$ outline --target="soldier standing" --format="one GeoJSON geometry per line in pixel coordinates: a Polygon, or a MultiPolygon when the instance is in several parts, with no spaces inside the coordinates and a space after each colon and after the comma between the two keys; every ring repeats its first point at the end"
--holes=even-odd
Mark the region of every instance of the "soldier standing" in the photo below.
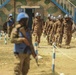
{"type": "Polygon", "coordinates": [[[12,14],[9,14],[8,20],[7,23],[7,30],[8,36],[9,38],[11,33],[13,26],[14,28],[14,20],[12,16],[12,14]]]}
{"type": "Polygon", "coordinates": [[[63,19],[62,15],[60,15],[57,17],[58,19],[55,24],[54,27],[55,25],[54,30],[55,28],[55,34],[56,32],[55,37],[55,41],[57,45],[57,46],[61,47],[62,40],[63,32],[63,19]]]}
{"type": "Polygon", "coordinates": [[[71,47],[69,46],[71,41],[72,35],[72,28],[73,22],[71,17],[69,17],[71,16],[66,14],[64,17],[65,18],[63,23],[63,27],[64,31],[63,29],[63,34],[65,42],[66,48],[67,48],[71,47]]]}
{"type": "Polygon", "coordinates": [[[37,12],[35,15],[35,17],[33,21],[33,29],[32,27],[33,31],[33,35],[35,36],[35,42],[37,42],[39,46],[41,35],[43,30],[42,26],[43,28],[43,20],[41,18],[41,14],[37,12]]]}
{"type": "Polygon", "coordinates": [[[48,25],[48,29],[47,33],[48,37],[48,43],[52,45],[52,33],[53,23],[54,25],[53,18],[55,17],[51,16],[50,15],[50,20],[48,25]]]}
{"type": "Polygon", "coordinates": [[[51,14],[48,14],[48,17],[45,23],[44,29],[43,33],[45,33],[43,34],[47,36],[47,41],[49,45],[49,38],[48,31],[49,25],[49,21],[52,21],[50,20],[51,14]]]}
{"type": "MultiPolygon", "coordinates": [[[[17,32],[18,36],[17,36],[12,39],[15,39],[16,43],[15,41],[14,48],[15,62],[15,64],[14,71],[15,75],[27,75],[28,71],[30,67],[30,54],[32,54],[35,59],[36,56],[33,45],[32,45],[32,41],[31,34],[28,29],[28,18],[29,18],[27,14],[25,13],[19,13],[17,17],[17,19],[18,25],[16,26],[20,27],[22,26],[25,27],[25,32],[21,32],[23,29],[23,27],[21,31],[18,29],[17,32]],[[27,40],[28,39],[31,46],[32,46],[32,48],[31,50],[30,46],[26,45],[29,44],[27,42],[25,43],[21,40],[23,39],[17,40],[20,38],[24,38],[27,40]],[[23,36],[25,35],[25,37],[23,36]],[[21,26],[19,26],[19,25],[20,25],[21,26]],[[26,30],[27,30],[27,31],[26,32],[26,30]],[[25,33],[25,34],[24,34],[24,33],[25,33]],[[26,39],[26,38],[27,38],[27,39],[26,39]]],[[[13,30],[11,34],[12,35],[14,36],[13,32],[13,30]]]]}

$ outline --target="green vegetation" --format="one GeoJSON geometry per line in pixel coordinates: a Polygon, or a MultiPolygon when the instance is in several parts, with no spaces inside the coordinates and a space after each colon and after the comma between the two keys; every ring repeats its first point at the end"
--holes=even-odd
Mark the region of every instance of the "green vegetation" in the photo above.
{"type": "Polygon", "coordinates": [[[44,15],[44,21],[48,20],[47,19],[46,15],[45,17],[44,15]]]}
{"type": "Polygon", "coordinates": [[[8,4],[4,6],[9,12],[13,7],[12,5],[8,4]]]}
{"type": "Polygon", "coordinates": [[[3,22],[5,22],[7,18],[7,17],[3,11],[0,11],[0,16],[3,22]]]}
{"type": "Polygon", "coordinates": [[[40,0],[30,0],[35,3],[39,1],[42,1],[40,0]]]}
{"type": "Polygon", "coordinates": [[[69,0],[75,5],[76,5],[76,0],[69,0]]]}
{"type": "Polygon", "coordinates": [[[45,4],[49,4],[50,2],[50,0],[45,0],[44,2],[45,4]]]}
{"type": "Polygon", "coordinates": [[[25,0],[17,0],[15,1],[20,2],[24,5],[28,4],[27,3],[27,1],[25,0]]]}
{"type": "Polygon", "coordinates": [[[53,13],[57,12],[58,8],[55,6],[56,7],[51,7],[47,9],[48,14],[49,13],[53,13]]]}

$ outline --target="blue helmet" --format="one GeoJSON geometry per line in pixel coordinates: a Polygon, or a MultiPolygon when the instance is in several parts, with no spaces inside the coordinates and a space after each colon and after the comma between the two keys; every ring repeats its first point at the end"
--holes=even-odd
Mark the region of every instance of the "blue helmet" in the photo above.
{"type": "Polygon", "coordinates": [[[19,13],[17,17],[17,21],[19,21],[23,18],[27,18],[28,20],[29,17],[26,13],[22,12],[20,13],[19,13]]]}

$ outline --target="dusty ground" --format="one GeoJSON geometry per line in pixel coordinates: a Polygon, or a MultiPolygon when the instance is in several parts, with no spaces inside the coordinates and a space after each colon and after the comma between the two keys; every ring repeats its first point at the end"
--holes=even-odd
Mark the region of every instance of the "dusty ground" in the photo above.
{"type": "MultiPolygon", "coordinates": [[[[44,59],[40,59],[39,62],[39,67],[37,66],[34,59],[32,57],[30,68],[28,75],[54,75],[59,75],[60,73],[64,73],[64,75],[76,75],[76,40],[74,39],[72,39],[71,46],[71,48],[69,49],[65,49],[64,46],[64,44],[62,48],[60,48],[56,49],[56,59],[55,64],[56,68],[55,69],[55,73],[53,74],[52,72],[52,68],[51,70],[52,66],[52,53],[53,47],[49,45],[47,45],[47,43],[46,38],[41,37],[43,38],[41,38],[41,43],[39,49],[38,47],[39,52],[39,56],[40,54],[43,58],[44,59]]],[[[11,44],[8,40],[8,44],[6,46],[4,43],[4,39],[0,40],[0,75],[14,75],[13,72],[14,61],[13,48],[13,44],[11,44]]]]}

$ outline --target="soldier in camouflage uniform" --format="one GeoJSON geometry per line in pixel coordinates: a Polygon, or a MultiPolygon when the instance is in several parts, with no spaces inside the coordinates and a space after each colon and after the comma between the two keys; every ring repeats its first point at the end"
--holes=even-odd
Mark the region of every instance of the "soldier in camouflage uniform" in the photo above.
{"type": "Polygon", "coordinates": [[[33,45],[32,44],[32,40],[30,32],[29,33],[28,26],[28,18],[29,18],[27,14],[25,13],[19,13],[17,17],[17,20],[19,24],[17,25],[16,26],[16,30],[17,28],[19,29],[15,31],[14,29],[14,33],[12,30],[11,37],[11,38],[15,39],[14,40],[15,45],[14,43],[14,48],[15,62],[14,71],[15,75],[27,75],[28,71],[30,67],[30,54],[32,54],[35,59],[36,57],[36,56],[33,45]],[[26,42],[24,44],[24,40],[20,39],[23,38],[25,38],[27,40],[28,38],[29,44],[26,42]],[[30,43],[31,47],[29,45],[30,43]],[[25,31],[24,29],[25,27],[25,31]],[[27,29],[28,31],[26,31],[27,29]],[[21,29],[23,30],[20,30],[21,29]],[[16,35],[18,36],[15,36],[16,35]]]}
{"type": "Polygon", "coordinates": [[[41,35],[43,30],[42,26],[43,28],[43,20],[41,18],[41,14],[37,12],[35,15],[35,17],[33,21],[33,25],[32,30],[33,28],[33,34],[35,37],[35,42],[37,42],[39,46],[41,35]]]}
{"type": "Polygon", "coordinates": [[[43,32],[45,36],[46,35],[47,35],[48,23],[49,25],[50,17],[52,15],[48,14],[48,17],[45,23],[43,32]]]}
{"type": "Polygon", "coordinates": [[[64,31],[63,29],[63,34],[65,42],[66,48],[67,48],[71,47],[69,46],[71,41],[72,35],[72,27],[73,23],[72,18],[68,15],[67,14],[63,17],[65,18],[63,23],[63,27],[64,31]]]}
{"type": "Polygon", "coordinates": [[[48,26],[48,32],[47,30],[48,40],[49,44],[53,45],[52,44],[52,30],[54,22],[53,21],[53,16],[50,16],[50,20],[48,26]]]}
{"type": "Polygon", "coordinates": [[[49,21],[51,21],[50,16],[51,18],[51,14],[48,14],[48,18],[45,23],[43,34],[46,36],[47,36],[47,41],[49,45],[49,38],[48,31],[49,25],[49,21]]]}
{"type": "Polygon", "coordinates": [[[55,41],[55,36],[56,32],[55,28],[55,24],[57,20],[56,17],[53,17],[52,22],[53,20],[53,24],[51,32],[52,43],[56,42],[55,41]]]}
{"type": "Polygon", "coordinates": [[[61,47],[62,40],[63,32],[63,17],[60,15],[57,17],[58,19],[54,25],[55,37],[55,41],[57,45],[57,46],[61,47]]]}

